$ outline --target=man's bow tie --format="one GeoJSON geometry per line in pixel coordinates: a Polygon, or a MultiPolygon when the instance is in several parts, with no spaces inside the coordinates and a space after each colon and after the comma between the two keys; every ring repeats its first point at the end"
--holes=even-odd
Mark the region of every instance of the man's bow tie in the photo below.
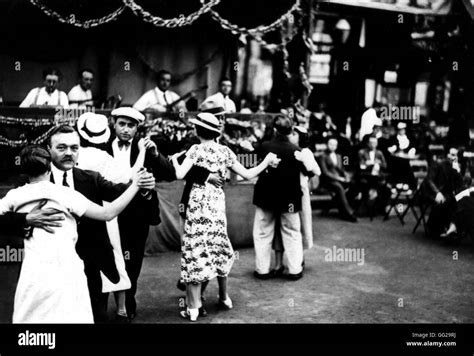
{"type": "Polygon", "coordinates": [[[120,141],[120,139],[118,142],[118,146],[121,151],[123,148],[127,148],[129,147],[131,143],[128,141],[120,141]]]}

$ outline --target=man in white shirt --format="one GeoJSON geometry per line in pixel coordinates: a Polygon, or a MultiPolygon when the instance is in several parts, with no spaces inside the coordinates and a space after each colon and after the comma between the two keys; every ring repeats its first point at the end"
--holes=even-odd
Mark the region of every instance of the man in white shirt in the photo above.
{"type": "Polygon", "coordinates": [[[378,117],[377,112],[374,108],[369,108],[362,114],[361,121],[361,127],[359,133],[359,140],[362,141],[366,135],[371,134],[372,134],[374,130],[374,126],[382,126],[382,120],[378,117]]]}
{"type": "Polygon", "coordinates": [[[19,107],[51,106],[55,107],[60,106],[64,108],[69,108],[69,104],[67,96],[64,92],[58,90],[57,86],[62,76],[60,70],[51,68],[53,69],[47,69],[43,71],[44,86],[42,87],[33,88],[22,102],[19,107]]]}
{"type": "Polygon", "coordinates": [[[70,90],[68,94],[69,104],[70,102],[70,108],[85,108],[94,106],[92,99],[92,94],[91,90],[94,79],[94,72],[90,69],[86,68],[80,71],[80,79],[79,83],[70,90]]]}
{"type": "Polygon", "coordinates": [[[133,108],[139,111],[143,111],[147,109],[153,109],[159,112],[182,111],[186,112],[185,101],[180,101],[173,105],[180,97],[177,93],[169,90],[171,83],[171,73],[165,70],[160,70],[157,75],[157,86],[143,94],[134,105],[133,108]]]}
{"type": "Polygon", "coordinates": [[[206,102],[214,102],[218,104],[218,106],[223,107],[227,113],[236,113],[236,107],[234,102],[229,96],[232,90],[232,81],[227,78],[223,78],[220,82],[220,87],[219,92],[206,98],[205,101],[201,104],[201,108],[206,102]]]}

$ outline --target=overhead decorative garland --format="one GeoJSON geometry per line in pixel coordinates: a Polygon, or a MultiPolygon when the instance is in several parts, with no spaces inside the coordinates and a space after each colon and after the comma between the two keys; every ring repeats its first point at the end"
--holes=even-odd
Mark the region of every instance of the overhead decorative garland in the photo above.
{"type": "Polygon", "coordinates": [[[144,9],[133,0],[123,0],[123,5],[112,13],[101,18],[83,21],[77,20],[74,14],[65,17],[41,3],[40,0],[30,0],[31,3],[42,10],[45,14],[58,20],[59,22],[76,26],[76,27],[89,28],[101,25],[114,20],[128,7],[136,16],[140,17],[145,21],[159,27],[175,28],[190,25],[204,14],[210,13],[211,17],[220,24],[222,28],[230,31],[234,34],[245,35],[249,35],[257,39],[264,34],[275,30],[282,27],[285,20],[292,21],[295,12],[301,12],[300,0],[296,0],[295,4],[283,15],[269,25],[263,25],[250,29],[236,25],[223,18],[215,11],[211,9],[222,1],[220,0],[211,0],[206,3],[205,0],[201,0],[202,5],[200,9],[186,16],[182,15],[178,17],[167,19],[154,15],[144,9]]]}
{"type": "Polygon", "coordinates": [[[181,15],[177,18],[165,19],[161,17],[153,15],[134,2],[134,0],[123,0],[124,5],[131,9],[136,16],[141,17],[145,21],[153,24],[158,27],[163,27],[172,28],[185,26],[190,25],[195,21],[202,15],[210,11],[212,7],[220,3],[220,0],[211,0],[207,3],[200,2],[203,4],[201,8],[187,16],[181,15]]]}
{"type": "Polygon", "coordinates": [[[95,27],[109,22],[114,20],[125,10],[126,6],[124,5],[120,6],[118,9],[111,13],[98,19],[94,19],[83,21],[78,21],[73,13],[68,17],[64,17],[55,11],[42,4],[41,4],[39,0],[30,0],[31,3],[36,6],[40,9],[47,15],[58,20],[59,22],[87,29],[88,28],[95,27]]]}
{"type": "Polygon", "coordinates": [[[283,15],[278,19],[268,25],[263,25],[250,29],[244,27],[240,27],[236,25],[231,23],[227,20],[221,17],[218,13],[213,10],[210,11],[211,17],[215,20],[220,24],[223,29],[228,30],[237,35],[249,35],[253,37],[259,37],[263,34],[273,31],[282,26],[285,20],[292,22],[293,16],[293,12],[301,12],[300,0],[297,0],[295,4],[283,15]]]}

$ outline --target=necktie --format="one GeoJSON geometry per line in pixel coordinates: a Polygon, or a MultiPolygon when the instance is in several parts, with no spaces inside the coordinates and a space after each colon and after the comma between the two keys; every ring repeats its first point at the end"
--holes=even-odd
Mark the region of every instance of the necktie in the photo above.
{"type": "Polygon", "coordinates": [[[118,146],[121,151],[124,147],[126,149],[130,146],[130,142],[126,141],[120,141],[120,139],[118,142],[118,146]]]}
{"type": "Polygon", "coordinates": [[[166,93],[164,92],[163,91],[163,96],[166,106],[170,105],[169,104],[169,103],[166,97],[166,93]]]}
{"type": "Polygon", "coordinates": [[[69,187],[69,185],[67,181],[67,172],[64,172],[63,176],[63,180],[62,185],[68,187],[69,187]]]}

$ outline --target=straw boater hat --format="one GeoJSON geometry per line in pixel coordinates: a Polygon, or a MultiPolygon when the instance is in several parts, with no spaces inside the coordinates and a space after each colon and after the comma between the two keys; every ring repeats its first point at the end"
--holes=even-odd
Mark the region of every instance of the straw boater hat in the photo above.
{"type": "Polygon", "coordinates": [[[210,113],[216,115],[222,115],[226,113],[226,112],[225,108],[219,105],[216,101],[212,100],[207,100],[209,101],[205,101],[201,104],[200,109],[203,113],[204,112],[210,113]]]}
{"type": "Polygon", "coordinates": [[[188,121],[198,126],[200,126],[208,130],[213,131],[219,133],[221,133],[221,126],[219,120],[213,114],[209,113],[199,113],[195,119],[193,118],[189,119],[188,121]]]}
{"type": "Polygon", "coordinates": [[[77,127],[79,135],[84,139],[89,142],[95,144],[102,144],[108,142],[110,135],[110,130],[108,124],[108,120],[106,116],[98,114],[91,112],[86,112],[79,117],[77,123],[77,127]]]}
{"type": "Polygon", "coordinates": [[[131,107],[119,107],[121,108],[114,109],[111,113],[112,116],[116,118],[121,117],[123,117],[131,119],[135,121],[139,124],[143,123],[145,121],[145,117],[142,113],[135,109],[131,107]]]}

